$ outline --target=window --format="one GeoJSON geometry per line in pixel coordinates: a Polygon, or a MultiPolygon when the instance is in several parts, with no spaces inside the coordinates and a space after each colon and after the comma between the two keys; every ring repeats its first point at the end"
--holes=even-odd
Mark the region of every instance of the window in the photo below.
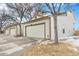
{"type": "Polygon", "coordinates": [[[65,29],[63,29],[63,35],[65,33],[65,29]]]}

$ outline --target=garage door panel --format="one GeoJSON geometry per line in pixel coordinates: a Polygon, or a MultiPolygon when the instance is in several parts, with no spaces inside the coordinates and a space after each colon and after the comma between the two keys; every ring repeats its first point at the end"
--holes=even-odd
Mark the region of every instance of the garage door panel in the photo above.
{"type": "Polygon", "coordinates": [[[12,35],[16,35],[16,32],[14,28],[13,28],[11,29],[10,30],[10,34],[12,35]]]}
{"type": "Polygon", "coordinates": [[[27,29],[27,37],[33,37],[40,38],[44,38],[44,24],[40,24],[40,25],[28,26],[27,29]]]}
{"type": "Polygon", "coordinates": [[[6,30],[6,35],[9,35],[9,30],[6,30]]]}

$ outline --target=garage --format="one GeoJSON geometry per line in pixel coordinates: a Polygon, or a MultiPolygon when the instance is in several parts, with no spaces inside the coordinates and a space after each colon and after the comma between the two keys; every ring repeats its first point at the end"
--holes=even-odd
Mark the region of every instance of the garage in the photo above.
{"type": "Polygon", "coordinates": [[[6,29],[6,35],[9,35],[9,29],[6,29]]]}
{"type": "Polygon", "coordinates": [[[12,36],[16,35],[16,29],[14,28],[10,28],[10,35],[14,35],[12,36]]]}
{"type": "Polygon", "coordinates": [[[45,32],[46,34],[45,29],[45,23],[41,23],[39,24],[35,24],[29,25],[25,27],[26,32],[25,33],[27,37],[40,38],[45,38],[45,32]]]}

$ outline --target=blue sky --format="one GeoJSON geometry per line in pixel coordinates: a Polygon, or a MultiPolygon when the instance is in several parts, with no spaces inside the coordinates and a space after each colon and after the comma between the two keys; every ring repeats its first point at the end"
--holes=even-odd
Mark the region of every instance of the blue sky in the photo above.
{"type": "MultiPolygon", "coordinates": [[[[71,3],[70,5],[70,9],[72,9],[73,14],[75,21],[74,28],[79,30],[79,3],[71,3]]],[[[63,5],[61,9],[61,12],[65,11],[65,8],[64,10],[65,6],[63,5]]]]}
{"type": "MultiPolygon", "coordinates": [[[[79,3],[71,3],[70,5],[70,9],[72,9],[74,18],[75,20],[74,28],[77,29],[79,29],[79,3]]],[[[68,9],[63,5],[61,9],[61,12],[64,12],[66,10],[64,8],[68,9]]],[[[46,7],[42,10],[47,11],[49,9],[46,7]]]]}
{"type": "Polygon", "coordinates": [[[73,4],[72,3],[73,13],[74,17],[76,22],[74,26],[76,28],[74,29],[79,29],[79,3],[75,4],[77,3],[73,4]]]}
{"type": "MultiPolygon", "coordinates": [[[[75,29],[79,29],[79,3],[72,3],[71,6],[73,10],[73,14],[76,22],[74,26],[75,29]]],[[[6,8],[5,4],[0,4],[0,9],[4,8],[5,6],[6,8]]],[[[47,8],[43,9],[46,10],[46,9],[47,8]]]]}

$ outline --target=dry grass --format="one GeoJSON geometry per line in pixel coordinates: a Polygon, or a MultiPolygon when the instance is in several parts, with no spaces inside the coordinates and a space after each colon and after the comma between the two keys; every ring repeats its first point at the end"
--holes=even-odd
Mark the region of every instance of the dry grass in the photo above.
{"type": "Polygon", "coordinates": [[[22,52],[23,57],[24,56],[70,56],[75,55],[73,56],[79,55],[79,52],[78,51],[74,51],[74,50],[67,48],[71,46],[70,45],[63,43],[59,43],[58,45],[51,43],[46,45],[43,44],[39,45],[41,44],[35,45],[33,47],[26,50],[25,48],[22,52]]]}
{"type": "Polygon", "coordinates": [[[75,31],[74,35],[77,36],[79,36],[79,31],[75,31]]]}

